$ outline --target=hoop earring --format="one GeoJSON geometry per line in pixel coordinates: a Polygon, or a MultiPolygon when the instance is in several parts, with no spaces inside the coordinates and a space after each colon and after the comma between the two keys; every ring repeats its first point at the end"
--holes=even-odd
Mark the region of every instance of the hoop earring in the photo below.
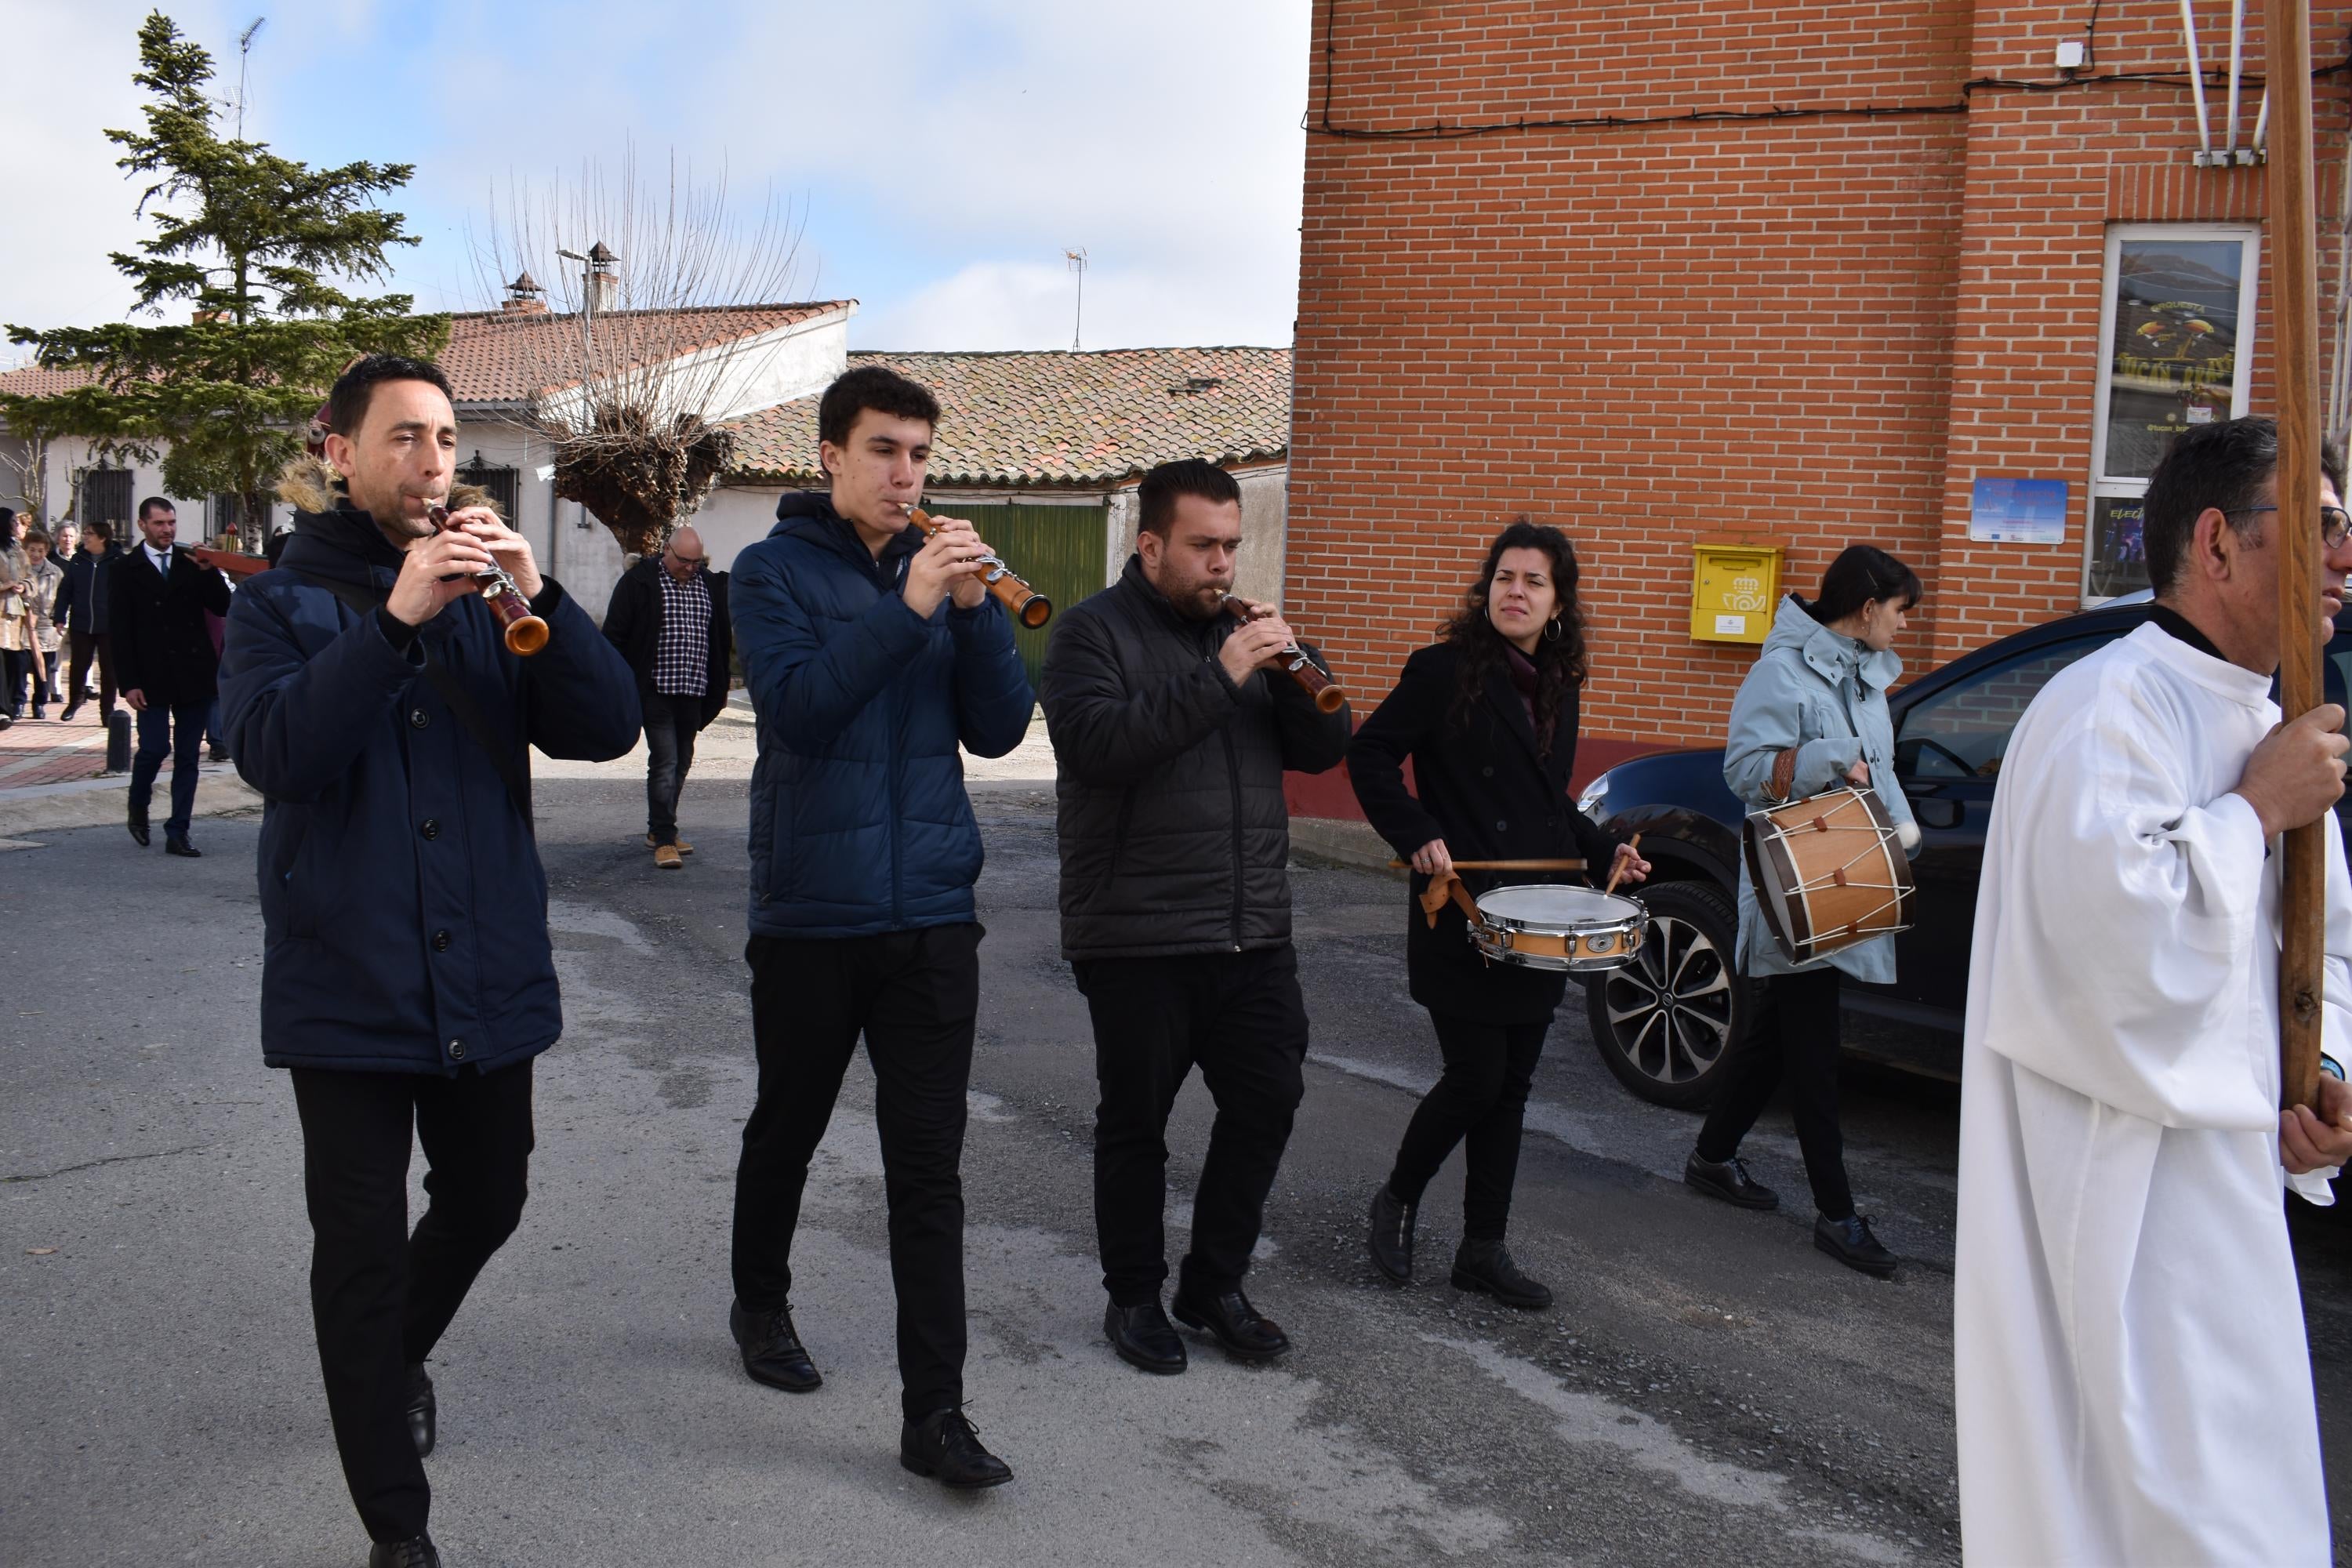
{"type": "Polygon", "coordinates": [[[1560,639],[1563,634],[1561,618],[1556,615],[1548,624],[1544,635],[1546,641],[1557,643],[1560,639]]]}

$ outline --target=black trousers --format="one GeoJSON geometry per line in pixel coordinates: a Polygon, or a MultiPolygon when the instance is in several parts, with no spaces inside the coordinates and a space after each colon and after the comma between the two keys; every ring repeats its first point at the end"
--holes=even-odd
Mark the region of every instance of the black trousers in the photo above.
{"type": "Polygon", "coordinates": [[[1853,1202],[1844,1165],[1837,1105],[1841,1035],[1838,970],[1826,967],[1773,977],[1768,984],[1774,1016],[1773,1026],[1754,1027],[1723,1068],[1726,1077],[1717,1091],[1696,1144],[1700,1157],[1718,1163],[1731,1158],[1781,1081],[1786,1079],[1791,1113],[1815,1203],[1822,1215],[1840,1220],[1853,1214],[1853,1202]]]}
{"type": "Polygon", "coordinates": [[[1444,1060],[1442,1077],[1418,1105],[1401,1143],[1388,1184],[1391,1194],[1407,1204],[1418,1204],[1423,1190],[1457,1143],[1465,1145],[1464,1238],[1471,1240],[1501,1240],[1505,1237],[1522,1135],[1525,1108],[1550,1020],[1503,1026],[1431,1013],[1444,1060]]]}
{"type": "Polygon", "coordinates": [[[691,767],[703,699],[698,696],[668,696],[640,689],[643,725],[649,753],[647,779],[648,830],[657,844],[674,843],[677,837],[677,806],[688,772],[691,767]]]}
{"type": "Polygon", "coordinates": [[[796,941],[754,935],[748,944],[759,1077],[756,1104],[745,1126],[735,1195],[732,1269],[736,1298],[750,1311],[787,1306],[792,1285],[790,1254],[812,1156],[824,1132],[861,1033],[876,1075],[876,1120],[883,1163],[904,1415],[911,1421],[961,1404],[966,1340],[962,1258],[963,1207],[960,1171],[977,1005],[979,924],[966,923],[860,938],[796,941]]]}
{"type": "Polygon", "coordinates": [[[1263,1227],[1263,1212],[1301,1100],[1308,1030],[1293,947],[1234,953],[1089,960],[1074,963],[1077,984],[1087,999],[1095,1033],[1099,1100],[1095,1130],[1095,1194],[1097,1237],[1106,1290],[1122,1307],[1155,1300],[1168,1274],[1164,1233],[1166,1128],[1177,1094],[1196,1064],[1217,1108],[1193,1205],[1192,1244],[1179,1279],[1214,1293],[1237,1288],[1263,1227]]]}
{"type": "MultiPolygon", "coordinates": [[[[21,718],[26,705],[26,693],[29,683],[32,706],[39,709],[47,701],[47,680],[45,675],[36,675],[33,649],[5,649],[5,677],[8,685],[6,710],[12,720],[21,718]]],[[[44,654],[44,669],[52,659],[44,654]]]]}
{"type": "Polygon", "coordinates": [[[67,635],[70,648],[69,677],[63,695],[68,706],[81,703],[89,668],[94,658],[100,673],[101,714],[113,712],[116,703],[116,687],[110,636],[69,629],[67,635]]]}
{"type": "Polygon", "coordinates": [[[480,1270],[520,1222],[532,1144],[531,1065],[527,1061],[482,1075],[469,1070],[456,1077],[297,1068],[291,1073],[303,1134],[305,1190],[314,1238],[310,1281],[313,1315],[331,1422],[350,1491],[373,1541],[401,1541],[425,1531],[431,1494],[406,1425],[407,1366],[428,1359],[480,1270]],[[407,1225],[407,1177],[413,1130],[425,1154],[427,1208],[412,1233],[407,1225]]]}
{"type": "Polygon", "coordinates": [[[211,701],[210,698],[186,705],[162,706],[152,702],[136,714],[137,748],[134,754],[128,801],[132,810],[145,814],[152,802],[152,786],[167,756],[173,764],[170,790],[171,810],[165,825],[167,836],[184,837],[190,830],[203,752],[204,731],[211,701]]]}

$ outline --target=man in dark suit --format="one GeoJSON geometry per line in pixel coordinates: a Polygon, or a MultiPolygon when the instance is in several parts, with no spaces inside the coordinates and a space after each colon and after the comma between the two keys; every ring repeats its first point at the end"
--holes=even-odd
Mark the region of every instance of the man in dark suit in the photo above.
{"type": "Polygon", "coordinates": [[[165,825],[167,854],[197,858],[189,836],[205,726],[216,689],[218,660],[205,616],[227,614],[230,599],[229,584],[220,573],[199,566],[188,550],[175,546],[176,512],[169,500],[152,497],[141,501],[137,519],[143,542],[109,566],[110,630],[124,699],[137,715],[138,742],[129,796],[128,829],[142,847],[150,843],[149,805],[154,782],[167,753],[173,758],[172,810],[165,825]]]}
{"type": "Polygon", "coordinates": [[[727,574],[709,571],[699,533],[690,526],[681,526],[658,554],[646,556],[622,576],[611,597],[602,630],[625,657],[636,679],[648,752],[648,842],[659,868],[677,869],[693,847],[678,836],[676,806],[692,761],[696,737],[727,705],[733,639],[727,596],[727,574]]]}

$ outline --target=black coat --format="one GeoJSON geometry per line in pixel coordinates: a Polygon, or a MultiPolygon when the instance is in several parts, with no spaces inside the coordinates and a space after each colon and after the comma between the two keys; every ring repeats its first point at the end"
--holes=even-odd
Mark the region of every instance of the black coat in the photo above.
{"type": "Polygon", "coordinates": [[[1046,652],[1040,693],[1056,757],[1063,952],[1071,960],[1230,952],[1280,946],[1292,938],[1284,771],[1323,772],[1342,760],[1350,721],[1347,709],[1322,715],[1290,677],[1258,671],[1236,686],[1216,657],[1234,623],[1225,616],[1203,623],[1181,616],[1131,556],[1119,582],[1063,613],[1046,652]]]}
{"type": "MultiPolygon", "coordinates": [[[[1351,782],[1369,821],[1402,859],[1438,837],[1454,860],[1583,858],[1601,883],[1618,841],[1577,810],[1568,793],[1578,736],[1578,689],[1570,684],[1564,695],[1549,756],[1539,757],[1525,705],[1504,670],[1493,670],[1464,728],[1451,719],[1460,655],[1450,643],[1422,647],[1410,658],[1397,686],[1356,734],[1347,753],[1351,782]],[[1418,798],[1405,789],[1402,764],[1411,756],[1418,798]]],[[[1495,1023],[1548,1020],[1564,995],[1566,974],[1486,962],[1468,940],[1465,916],[1449,903],[1430,928],[1417,900],[1428,879],[1414,872],[1408,904],[1407,968],[1412,996],[1432,1012],[1495,1023]]],[[[1465,873],[1473,894],[1511,883],[1581,882],[1576,873],[1465,873]]]]}
{"type": "Polygon", "coordinates": [[[551,627],[547,647],[529,658],[507,653],[485,601],[464,595],[424,624],[404,651],[386,637],[377,611],[359,612],[325,584],[337,583],[380,598],[390,591],[402,560],[363,511],[302,513],[280,569],[252,575],[236,595],[225,641],[223,721],[241,776],[266,798],[257,864],[265,933],[260,1038],[268,1066],[444,1074],[498,1068],[545,1050],[562,1031],[560,998],[548,928],[546,881],[532,831],[491,756],[458,719],[424,668],[428,651],[470,699],[516,768],[528,771],[528,746],[552,757],[603,761],[624,755],[636,743],[640,715],[628,670],[587,615],[550,578],[531,607],[551,627]]]}
{"type": "Polygon", "coordinates": [[[113,567],[122,560],[121,549],[110,541],[102,555],[81,550],[61,564],[63,574],[53,601],[52,619],[59,628],[89,635],[106,635],[110,630],[110,583],[113,567]]]}
{"type": "Polygon", "coordinates": [[[119,690],[142,692],[149,705],[176,709],[210,703],[217,692],[218,658],[205,617],[206,613],[226,616],[232,593],[223,574],[200,566],[186,547],[174,546],[168,579],[157,571],[142,545],[110,560],[104,570],[110,587],[109,628],[119,690]]]}
{"type": "MultiPolygon", "coordinates": [[[[604,634],[619,650],[636,678],[641,700],[653,694],[653,670],[662,626],[663,597],[658,575],[667,570],[658,555],[647,555],[623,574],[612,592],[603,626],[604,634]]],[[[728,574],[700,568],[711,602],[711,618],[706,669],[706,689],[702,699],[698,727],[707,727],[726,706],[731,675],[732,626],[729,609],[728,574]]]]}

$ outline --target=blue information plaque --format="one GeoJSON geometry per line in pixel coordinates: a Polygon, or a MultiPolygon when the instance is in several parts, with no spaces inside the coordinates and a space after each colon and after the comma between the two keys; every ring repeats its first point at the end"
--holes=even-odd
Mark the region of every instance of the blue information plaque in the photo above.
{"type": "Polygon", "coordinates": [[[1979,477],[1973,481],[1969,534],[1971,541],[2058,545],[2064,542],[2068,502],[2068,482],[2061,480],[1979,477]]]}

